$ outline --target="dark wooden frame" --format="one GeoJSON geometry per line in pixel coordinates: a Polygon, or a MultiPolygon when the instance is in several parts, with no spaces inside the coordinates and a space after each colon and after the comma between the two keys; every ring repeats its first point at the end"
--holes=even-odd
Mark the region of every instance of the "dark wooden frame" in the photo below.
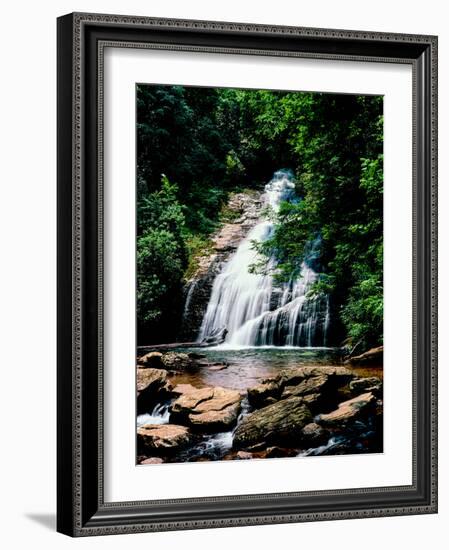
{"type": "Polygon", "coordinates": [[[437,181],[437,37],[412,35],[196,21],[188,21],[94,14],[69,14],[58,19],[58,481],[57,530],[66,534],[76,536],[336,519],[426,513],[437,512],[437,411],[436,353],[437,342],[436,219],[437,181]],[[102,353],[102,134],[103,48],[108,45],[194,51],[220,52],[224,55],[243,54],[404,63],[411,64],[413,69],[413,190],[413,396],[413,483],[409,486],[224,497],[133,502],[105,503],[103,497],[102,461],[103,456],[102,437],[103,370],[102,353]]]}

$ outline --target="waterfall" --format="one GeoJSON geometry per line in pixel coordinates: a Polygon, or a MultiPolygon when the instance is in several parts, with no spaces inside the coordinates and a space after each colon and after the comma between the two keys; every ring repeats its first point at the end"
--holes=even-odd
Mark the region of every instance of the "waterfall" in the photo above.
{"type": "MultiPolygon", "coordinates": [[[[327,296],[306,297],[312,285],[319,277],[312,267],[319,245],[318,241],[310,244],[301,267],[299,276],[283,284],[276,284],[270,272],[276,267],[276,258],[269,258],[267,274],[251,273],[248,268],[258,260],[258,253],[254,250],[253,241],[263,242],[271,236],[274,229],[273,221],[261,220],[248,234],[214,280],[211,296],[201,326],[198,341],[202,341],[214,331],[225,327],[228,331],[225,344],[232,346],[299,346],[303,347],[326,346],[329,323],[329,300],[327,296]]],[[[282,201],[293,200],[295,187],[292,172],[285,170],[279,170],[265,187],[265,203],[277,212],[282,201]]]]}
{"type": "Polygon", "coordinates": [[[153,425],[166,424],[169,422],[170,413],[169,408],[169,403],[160,403],[156,405],[151,413],[142,414],[137,417],[137,427],[149,424],[153,425]]]}

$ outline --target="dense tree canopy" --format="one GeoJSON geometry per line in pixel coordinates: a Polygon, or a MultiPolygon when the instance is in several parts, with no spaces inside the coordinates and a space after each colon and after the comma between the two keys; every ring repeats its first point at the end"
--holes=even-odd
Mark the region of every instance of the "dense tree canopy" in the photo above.
{"type": "Polygon", "coordinates": [[[138,239],[137,243],[139,339],[146,342],[174,337],[182,309],[182,285],[194,255],[207,245],[207,239],[220,222],[220,214],[230,191],[245,188],[261,188],[278,168],[289,167],[295,173],[297,201],[283,203],[275,221],[275,230],[271,238],[259,247],[260,261],[253,269],[264,269],[266,257],[275,255],[278,261],[276,277],[285,280],[298,273],[308,242],[320,242],[320,278],[313,291],[329,293],[331,299],[338,343],[347,340],[372,345],[382,341],[383,300],[382,205],[383,176],[382,153],[382,97],[309,93],[140,85],[137,91],[138,199],[138,239]]]}

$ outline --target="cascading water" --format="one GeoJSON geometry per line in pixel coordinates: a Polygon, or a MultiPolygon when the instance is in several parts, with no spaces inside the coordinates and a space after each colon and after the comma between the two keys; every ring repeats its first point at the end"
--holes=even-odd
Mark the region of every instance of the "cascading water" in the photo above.
{"type": "Polygon", "coordinates": [[[137,416],[137,427],[142,426],[148,424],[154,425],[165,424],[169,423],[170,411],[169,407],[170,403],[161,403],[156,405],[151,413],[142,414],[137,416]]]}
{"type": "MultiPolygon", "coordinates": [[[[198,341],[202,341],[212,333],[223,328],[227,328],[226,346],[290,346],[313,347],[326,346],[329,323],[329,301],[327,296],[306,297],[312,285],[319,277],[312,267],[319,245],[318,241],[309,245],[298,277],[280,285],[275,283],[271,274],[271,269],[276,267],[276,258],[270,258],[266,274],[251,273],[248,268],[258,260],[258,253],[254,249],[252,241],[264,241],[269,238],[275,228],[273,222],[264,219],[256,225],[242,242],[235,253],[228,261],[214,281],[210,300],[201,326],[198,341]]],[[[273,178],[265,187],[265,201],[276,213],[279,209],[281,201],[293,200],[295,186],[291,172],[282,170],[275,173],[273,178]]]]}

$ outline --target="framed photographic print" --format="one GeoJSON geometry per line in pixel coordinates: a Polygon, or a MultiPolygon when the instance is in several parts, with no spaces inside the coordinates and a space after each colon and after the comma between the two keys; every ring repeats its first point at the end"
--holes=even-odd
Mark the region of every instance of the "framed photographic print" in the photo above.
{"type": "Polygon", "coordinates": [[[436,353],[437,37],[90,14],[71,14],[58,19],[58,531],[78,536],[437,512],[436,353]]]}

